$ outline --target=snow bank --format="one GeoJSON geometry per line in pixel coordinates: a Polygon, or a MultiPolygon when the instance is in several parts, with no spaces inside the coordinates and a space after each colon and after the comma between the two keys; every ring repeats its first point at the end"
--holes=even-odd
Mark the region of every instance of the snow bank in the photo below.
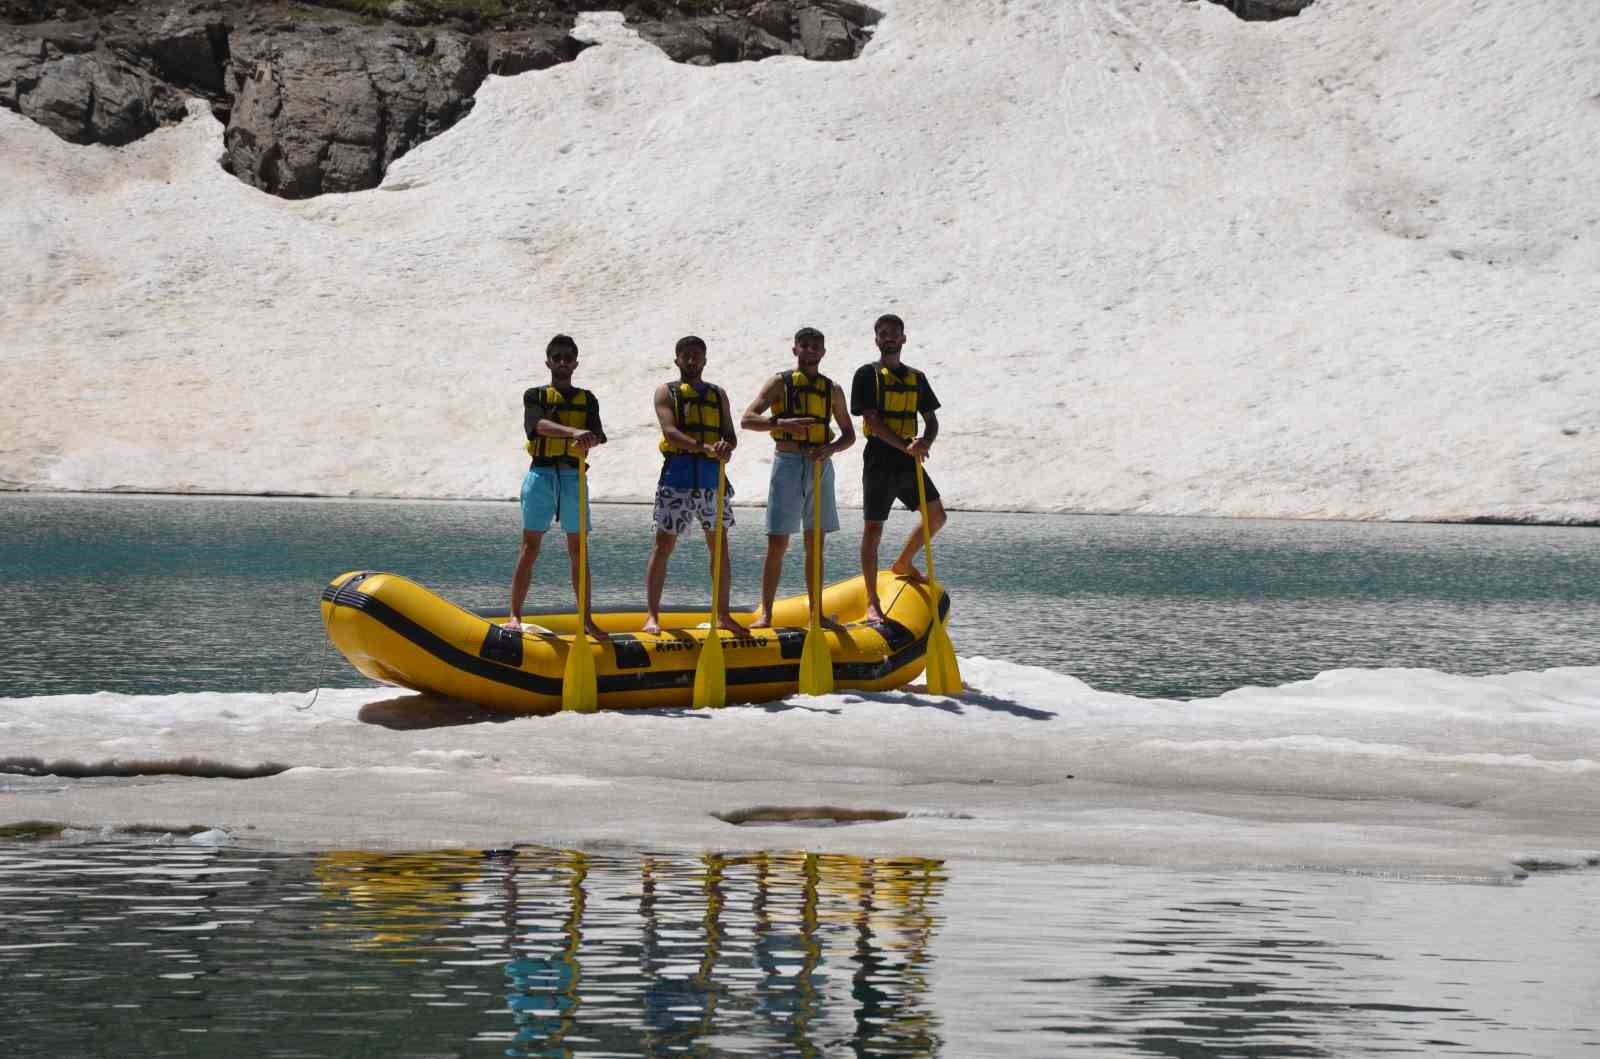
{"type": "MultiPolygon", "coordinates": [[[[870,322],[889,309],[908,318],[908,361],[929,369],[947,405],[933,467],[953,507],[1309,517],[1600,520],[1600,393],[1592,354],[1600,337],[1600,170],[1594,164],[1596,25],[1581,0],[1509,5],[1451,0],[1321,2],[1293,20],[1244,24],[1213,3],[895,0],[860,60],[832,65],[784,58],[704,69],[673,64],[611,16],[590,16],[583,31],[603,44],[551,71],[487,81],[468,119],[398,162],[378,191],[284,203],[241,185],[218,169],[221,129],[198,105],[191,120],[122,149],[73,147],[0,110],[1,385],[25,396],[0,423],[0,487],[510,498],[522,471],[519,392],[543,377],[542,344],[554,331],[572,332],[584,348],[579,380],[599,393],[614,442],[595,458],[596,498],[645,500],[657,474],[649,387],[670,374],[672,341],[690,331],[709,339],[712,375],[743,401],[789,360],[789,335],[803,323],[826,330],[836,378],[872,356],[870,322]]],[[[731,474],[746,499],[763,497],[768,445],[752,436],[731,474]]],[[[843,457],[842,499],[857,500],[856,451],[843,457]]]]}
{"type": "Polygon", "coordinates": [[[0,746],[49,761],[116,763],[188,761],[246,771],[270,760],[285,770],[257,779],[64,780],[9,777],[8,814],[85,826],[220,827],[241,840],[317,848],[504,847],[521,841],[562,846],[621,845],[725,850],[804,846],[838,852],[1191,865],[1244,864],[1492,872],[1528,858],[1568,864],[1600,846],[1600,667],[1456,678],[1427,670],[1339,671],[1286,687],[1242,689],[1207,701],[1146,700],[1103,692],[1053,671],[970,657],[961,663],[972,692],[958,702],[915,688],[884,694],[842,694],[722,710],[624,712],[505,720],[468,707],[381,688],[322,690],[309,710],[307,694],[87,695],[0,700],[0,746]],[[757,807],[887,812],[900,819],[817,830],[724,822],[757,807]]]}

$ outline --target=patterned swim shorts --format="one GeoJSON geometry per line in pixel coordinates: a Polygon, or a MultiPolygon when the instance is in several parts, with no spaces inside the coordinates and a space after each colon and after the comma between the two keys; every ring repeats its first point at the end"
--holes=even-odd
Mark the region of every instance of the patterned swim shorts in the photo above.
{"type": "MultiPolygon", "coordinates": [[[[654,507],[654,523],[658,530],[677,536],[689,529],[693,521],[698,520],[703,530],[710,532],[715,529],[715,491],[711,489],[682,489],[659,486],[656,492],[654,507]]],[[[723,516],[725,530],[734,526],[735,522],[730,495],[724,495],[723,516]]]]}

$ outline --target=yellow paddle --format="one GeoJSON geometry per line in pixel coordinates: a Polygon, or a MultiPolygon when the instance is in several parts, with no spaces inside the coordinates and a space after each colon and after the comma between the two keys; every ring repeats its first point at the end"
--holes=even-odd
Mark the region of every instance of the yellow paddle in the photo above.
{"type": "Polygon", "coordinates": [[[719,627],[721,558],[723,546],[723,504],[725,480],[725,464],[718,460],[719,477],[715,501],[715,529],[712,556],[711,601],[711,619],[708,634],[702,646],[696,667],[692,703],[693,707],[722,707],[726,705],[726,672],[719,627]]]}
{"type": "Polygon", "coordinates": [[[919,506],[928,572],[928,593],[932,608],[932,620],[929,632],[926,663],[926,681],[928,689],[933,694],[954,696],[962,693],[964,688],[953,646],[939,612],[942,591],[936,580],[932,550],[924,476],[920,459],[916,466],[919,506]]]}
{"type": "Polygon", "coordinates": [[[808,629],[803,645],[799,669],[799,690],[801,694],[814,695],[826,694],[834,691],[831,653],[824,638],[820,623],[821,601],[821,579],[823,536],[821,522],[821,490],[822,460],[815,460],[813,464],[813,501],[812,556],[815,567],[806,571],[810,594],[810,617],[808,629]]]}
{"type": "Polygon", "coordinates": [[[578,595],[578,625],[569,649],[564,670],[562,693],[562,710],[589,713],[598,709],[597,680],[586,628],[589,618],[587,574],[587,536],[586,455],[578,452],[579,514],[578,595]]]}

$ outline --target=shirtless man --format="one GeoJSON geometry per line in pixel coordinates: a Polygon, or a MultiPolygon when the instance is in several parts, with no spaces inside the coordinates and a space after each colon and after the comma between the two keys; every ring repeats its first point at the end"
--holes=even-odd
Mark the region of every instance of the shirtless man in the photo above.
{"type": "MultiPolygon", "coordinates": [[[[885,620],[877,590],[878,553],[885,522],[896,498],[912,511],[918,509],[917,464],[926,459],[940,428],[936,411],[941,405],[923,373],[901,363],[901,352],[905,341],[904,322],[895,314],[885,314],[876,321],[874,330],[879,359],[858,369],[852,381],[851,412],[861,416],[867,440],[863,457],[863,494],[864,526],[859,556],[868,600],[866,620],[877,622],[885,620]],[[920,437],[916,429],[919,413],[924,424],[920,437]]],[[[915,553],[924,546],[920,519],[890,570],[897,575],[917,583],[926,580],[914,564],[915,553]]],[[[924,474],[930,534],[936,534],[947,522],[937,486],[924,474]]]]}
{"type": "Polygon", "coordinates": [[[795,334],[793,348],[797,368],[772,377],[741,416],[742,429],[771,433],[776,443],[766,514],[768,542],[763,568],[761,606],[752,628],[771,627],[772,609],[790,536],[803,527],[808,596],[821,624],[835,632],[844,632],[843,625],[820,613],[820,599],[813,592],[813,569],[819,582],[822,555],[813,556],[813,465],[821,461],[822,532],[837,532],[839,525],[834,493],[834,469],[830,457],[851,447],[856,437],[841,389],[818,370],[826,351],[824,334],[807,326],[795,334]],[[834,435],[829,419],[838,424],[838,437],[834,435]]]}
{"type": "MultiPolygon", "coordinates": [[[[697,336],[687,336],[676,342],[675,361],[679,370],[679,380],[656,387],[653,409],[664,437],[659,447],[665,458],[655,497],[654,516],[655,536],[646,571],[647,618],[642,630],[647,633],[660,633],[659,611],[669,558],[681,533],[697,520],[706,536],[708,550],[715,548],[716,500],[720,465],[729,460],[738,442],[726,391],[701,379],[708,354],[705,342],[697,336]]],[[[748,636],[748,630],[733,619],[729,610],[730,584],[728,548],[725,532],[721,547],[717,626],[739,636],[748,636]]],[[[735,525],[729,482],[723,500],[723,524],[725,530],[735,525]]]]}
{"type": "MultiPolygon", "coordinates": [[[[577,456],[606,441],[595,395],[571,384],[578,360],[578,346],[571,337],[558,333],[547,345],[546,364],[550,372],[550,384],[528,388],[523,395],[526,446],[532,460],[521,487],[522,539],[512,581],[510,619],[504,624],[509,628],[521,628],[522,610],[544,534],[558,517],[566,534],[575,598],[579,583],[579,496],[577,456]]],[[[584,629],[599,642],[610,638],[593,620],[592,612],[584,629]]],[[[586,590],[593,578],[584,577],[586,590]]]]}

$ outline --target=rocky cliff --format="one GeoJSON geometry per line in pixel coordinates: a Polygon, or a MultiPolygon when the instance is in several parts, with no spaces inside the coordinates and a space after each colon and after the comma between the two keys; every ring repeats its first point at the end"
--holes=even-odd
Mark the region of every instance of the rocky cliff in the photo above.
{"type": "MultiPolygon", "coordinates": [[[[341,0],[313,4],[224,0],[151,3],[138,0],[0,0],[0,104],[33,119],[71,143],[123,145],[183,118],[189,97],[205,98],[226,128],[223,167],[245,182],[286,199],[374,188],[395,159],[458,122],[473,107],[474,95],[487,75],[514,75],[571,61],[585,46],[569,34],[578,12],[620,7],[596,0],[397,0],[387,3],[341,0]]],[[[879,13],[852,0],[647,0],[625,5],[630,24],[677,62],[706,65],[796,54],[815,61],[851,60],[859,53],[879,13]]]]}

